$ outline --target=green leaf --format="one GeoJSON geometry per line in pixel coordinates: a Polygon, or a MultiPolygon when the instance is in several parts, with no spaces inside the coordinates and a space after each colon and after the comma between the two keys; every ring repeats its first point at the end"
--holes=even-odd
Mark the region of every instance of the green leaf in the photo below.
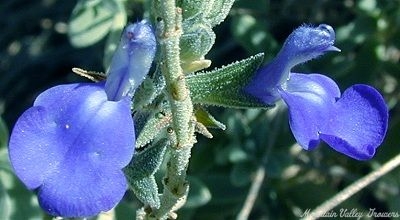
{"type": "Polygon", "coordinates": [[[158,79],[154,79],[150,77],[146,77],[142,84],[141,84],[135,92],[134,96],[133,105],[132,104],[133,111],[146,111],[146,108],[149,108],[150,105],[156,105],[157,101],[154,100],[157,98],[161,98],[160,95],[162,93],[165,86],[165,83],[161,77],[155,77],[158,79]]]}
{"type": "Polygon", "coordinates": [[[227,16],[235,0],[179,0],[177,5],[183,9],[182,16],[184,20],[193,18],[194,17],[200,17],[205,20],[204,23],[213,27],[221,23],[227,16]]]}
{"type": "Polygon", "coordinates": [[[196,107],[194,115],[195,113],[196,120],[202,124],[207,127],[214,128],[218,128],[224,130],[226,129],[226,126],[222,123],[217,120],[208,112],[204,109],[200,107],[196,107]]]}
{"type": "Polygon", "coordinates": [[[184,21],[182,25],[183,30],[183,34],[180,39],[180,46],[181,50],[180,52],[180,56],[183,62],[187,62],[195,60],[203,59],[203,58],[209,51],[212,47],[215,41],[215,34],[212,30],[210,25],[208,25],[206,21],[200,17],[195,17],[184,21]]]}
{"type": "Polygon", "coordinates": [[[207,6],[209,7],[204,11],[207,12],[206,18],[209,20],[210,25],[213,27],[221,23],[227,16],[235,0],[216,0],[212,1],[209,1],[213,3],[211,5],[210,2],[207,6]]]}
{"type": "Polygon", "coordinates": [[[183,9],[182,14],[182,16],[184,20],[195,16],[199,14],[204,12],[204,5],[208,4],[208,1],[206,0],[181,0],[179,1],[178,2],[178,6],[182,8],[183,9]]]}
{"type": "Polygon", "coordinates": [[[157,184],[153,175],[151,175],[151,176],[139,179],[129,181],[129,184],[136,196],[142,203],[156,209],[160,207],[160,200],[158,196],[158,188],[157,184]]]}
{"type": "Polygon", "coordinates": [[[166,139],[162,139],[153,146],[147,148],[141,152],[136,153],[132,160],[124,170],[125,175],[131,188],[139,200],[145,204],[153,208],[158,208],[160,205],[160,201],[158,195],[158,189],[156,181],[154,175],[159,168],[163,160],[164,155],[166,150],[167,143],[166,139]]]}
{"type": "Polygon", "coordinates": [[[210,72],[204,72],[193,75],[187,76],[187,84],[190,89],[192,101],[197,104],[214,105],[237,108],[255,108],[253,107],[265,108],[272,107],[266,105],[255,98],[245,93],[243,89],[251,79],[254,73],[261,63],[263,59],[263,54],[259,52],[259,54],[212,71],[210,72]]]}
{"type": "Polygon", "coordinates": [[[235,0],[179,0],[177,5],[183,9],[182,16],[184,20],[193,18],[194,17],[200,17],[206,20],[202,23],[209,25],[213,27],[221,23],[225,19],[229,12],[235,0]]]}
{"type": "Polygon", "coordinates": [[[136,148],[139,149],[143,147],[147,144],[154,140],[163,130],[165,128],[171,124],[172,120],[172,116],[170,112],[164,113],[158,112],[147,121],[136,140],[136,148]]]}
{"type": "Polygon", "coordinates": [[[131,161],[124,169],[125,174],[129,180],[142,179],[140,178],[148,177],[154,174],[158,169],[162,162],[166,149],[167,143],[168,143],[166,139],[163,139],[152,145],[140,152],[136,153],[131,161]]]}
{"type": "Polygon", "coordinates": [[[177,5],[182,8],[183,24],[182,22],[183,34],[180,40],[180,45],[181,51],[180,56],[184,66],[190,65],[191,61],[203,60],[205,55],[207,54],[212,47],[215,41],[215,34],[211,28],[222,22],[228,14],[233,4],[234,0],[180,0],[177,5]]]}
{"type": "Polygon", "coordinates": [[[72,44],[76,47],[85,47],[94,44],[102,39],[111,31],[118,31],[126,25],[126,13],[121,0],[80,0],[73,10],[69,25],[68,35],[72,44]]]}

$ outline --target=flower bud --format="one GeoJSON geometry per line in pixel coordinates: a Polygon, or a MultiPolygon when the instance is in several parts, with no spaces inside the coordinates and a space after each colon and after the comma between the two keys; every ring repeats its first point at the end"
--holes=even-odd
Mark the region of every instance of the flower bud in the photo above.
{"type": "Polygon", "coordinates": [[[107,73],[107,80],[105,85],[105,89],[107,94],[108,100],[113,101],[119,101],[122,97],[127,96],[133,97],[134,92],[138,86],[142,83],[148,73],[155,55],[156,47],[156,39],[151,25],[147,21],[143,20],[142,21],[130,24],[123,31],[120,42],[112,59],[110,67],[107,73]]]}

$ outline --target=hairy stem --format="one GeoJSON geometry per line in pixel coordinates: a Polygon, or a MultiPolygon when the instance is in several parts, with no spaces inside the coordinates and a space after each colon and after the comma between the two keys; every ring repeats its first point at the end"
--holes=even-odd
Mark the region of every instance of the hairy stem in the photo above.
{"type": "Polygon", "coordinates": [[[393,158],[389,161],[384,164],[383,166],[358,180],[344,189],[333,197],[323,203],[305,216],[304,220],[313,220],[318,218],[322,216],[329,211],[346,200],[350,197],[376,180],[389,172],[400,165],[400,154],[399,154],[393,158]]]}
{"type": "Polygon", "coordinates": [[[164,27],[162,34],[159,38],[162,60],[162,65],[161,65],[163,76],[165,77],[168,93],[168,97],[173,117],[174,132],[176,132],[177,142],[176,148],[180,148],[192,144],[191,137],[192,134],[189,133],[189,123],[193,113],[193,108],[188,89],[186,84],[185,77],[180,65],[180,56],[179,40],[182,33],[182,28],[181,24],[182,20],[182,13],[181,9],[175,8],[175,0],[162,0],[161,5],[163,10],[161,13],[163,17],[164,27]]]}
{"type": "Polygon", "coordinates": [[[162,23],[162,29],[158,35],[160,46],[160,53],[161,57],[160,61],[162,73],[166,81],[167,95],[172,114],[172,118],[171,141],[171,148],[168,150],[169,154],[167,165],[167,171],[163,181],[164,187],[163,193],[161,196],[161,203],[160,208],[156,210],[152,210],[151,216],[158,219],[175,218],[173,211],[174,211],[184,204],[188,191],[188,184],[186,180],[186,170],[189,162],[190,152],[194,142],[194,126],[191,122],[193,114],[193,107],[186,84],[184,74],[180,65],[180,51],[179,42],[182,31],[181,23],[182,19],[181,10],[176,6],[175,0],[161,0],[158,14],[161,15],[162,23]]]}

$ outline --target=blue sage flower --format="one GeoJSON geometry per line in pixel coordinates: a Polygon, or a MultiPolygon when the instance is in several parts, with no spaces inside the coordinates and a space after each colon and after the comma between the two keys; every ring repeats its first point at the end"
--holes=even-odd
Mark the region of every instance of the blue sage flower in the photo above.
{"type": "Polygon", "coordinates": [[[305,74],[290,72],[294,66],[322,55],[329,51],[341,51],[334,46],[335,32],[331,26],[324,24],[317,27],[307,26],[302,26],[296,29],[287,39],[278,55],[267,65],[259,69],[245,89],[245,91],[266,104],[271,104],[281,99],[288,105],[290,126],[296,140],[304,149],[311,150],[318,146],[322,140],[335,150],[358,160],[366,160],[373,157],[377,148],[382,142],[387,131],[388,117],[388,110],[383,98],[379,92],[372,87],[362,84],[354,85],[341,93],[336,83],[328,77],[320,74],[305,74]]]}
{"type": "Polygon", "coordinates": [[[123,32],[119,46],[113,56],[108,73],[107,74],[106,91],[113,91],[111,92],[107,92],[109,99],[119,99],[124,96],[128,96],[132,97],[135,90],[142,82],[148,73],[155,55],[156,49],[156,40],[151,25],[145,20],[128,25],[123,32]]]}
{"type": "Polygon", "coordinates": [[[120,75],[110,74],[106,82],[92,83],[80,83],[55,86],[41,93],[36,99],[32,107],[25,111],[16,122],[11,135],[9,145],[9,157],[15,173],[28,188],[37,192],[40,205],[45,211],[54,216],[71,217],[85,217],[92,216],[111,209],[121,200],[127,188],[127,182],[122,170],[131,160],[134,153],[135,143],[134,123],[131,114],[131,86],[131,81],[135,81],[135,88],[140,82],[137,77],[143,78],[149,69],[148,65],[154,55],[155,46],[152,50],[134,41],[126,42],[126,39],[131,39],[135,36],[146,36],[141,39],[144,45],[147,37],[151,41],[155,40],[149,24],[140,22],[129,26],[123,31],[121,44],[118,48],[110,70],[118,70],[120,75]],[[137,64],[138,60],[143,60],[143,55],[149,63],[144,66],[140,64],[131,69],[132,63],[137,64]],[[151,55],[146,55],[144,51],[140,53],[134,52],[143,48],[151,55]],[[128,48],[130,53],[125,52],[128,48]]]}

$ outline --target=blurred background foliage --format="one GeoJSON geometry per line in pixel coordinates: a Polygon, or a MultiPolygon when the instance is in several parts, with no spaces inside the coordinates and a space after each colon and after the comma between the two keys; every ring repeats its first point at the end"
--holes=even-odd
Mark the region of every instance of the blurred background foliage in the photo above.
{"type": "MultiPolygon", "coordinates": [[[[324,23],[332,25],[336,29],[337,45],[343,52],[329,54],[300,66],[294,71],[323,73],[335,79],[343,90],[352,84],[365,83],[375,86],[381,91],[390,108],[390,119],[387,137],[373,160],[366,162],[355,161],[336,152],[324,145],[311,152],[304,151],[296,144],[288,126],[286,109],[280,104],[271,111],[226,109],[214,107],[210,109],[216,118],[228,125],[225,131],[213,130],[214,139],[198,138],[198,144],[194,147],[189,170],[191,189],[187,205],[179,211],[180,219],[234,219],[241,209],[255,176],[265,171],[265,178],[249,219],[295,219],[307,209],[312,209],[335,194],[346,186],[378,167],[399,152],[400,109],[398,103],[400,96],[399,84],[400,75],[400,1],[356,0],[335,1],[321,0],[294,1],[290,0],[237,0],[226,21],[215,28],[217,38],[216,43],[206,58],[213,61],[211,69],[245,58],[260,52],[265,52],[265,63],[275,56],[288,34],[299,25],[324,23]]],[[[12,173],[7,154],[7,143],[9,131],[21,113],[30,106],[37,95],[46,89],[57,84],[87,81],[71,73],[71,67],[77,67],[97,71],[105,71],[107,60],[119,35],[118,31],[123,20],[107,17],[108,10],[132,22],[140,20],[149,4],[144,0],[109,1],[104,8],[93,8],[94,13],[104,14],[103,28],[94,32],[98,39],[87,36],[77,36],[87,41],[79,40],[83,45],[72,46],[74,35],[68,36],[68,24],[77,1],[37,0],[15,0],[0,3],[1,26],[0,47],[0,219],[37,219],[46,218],[39,208],[34,194],[28,191],[12,173]],[[127,6],[121,9],[119,3],[127,6]]],[[[371,207],[380,212],[400,212],[400,169],[396,169],[339,206],[336,211],[344,208],[367,212],[371,207]]],[[[141,205],[130,192],[116,209],[116,219],[133,219],[134,211],[141,205]]],[[[92,0],[93,5],[102,1],[92,0]]]]}

